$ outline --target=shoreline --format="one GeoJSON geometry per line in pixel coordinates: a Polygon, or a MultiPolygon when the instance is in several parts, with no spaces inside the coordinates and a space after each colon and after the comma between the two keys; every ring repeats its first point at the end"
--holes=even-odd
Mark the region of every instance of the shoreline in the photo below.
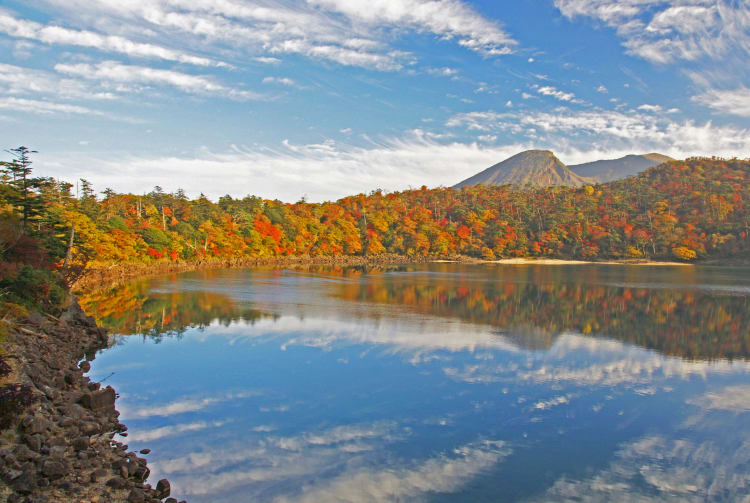
{"type": "Polygon", "coordinates": [[[526,257],[495,259],[485,259],[460,255],[434,256],[410,256],[390,254],[367,256],[338,255],[334,256],[265,257],[204,260],[192,262],[119,263],[90,269],[71,286],[73,292],[91,291],[114,286],[138,278],[144,278],[166,274],[205,270],[257,267],[343,266],[375,266],[440,263],[519,265],[616,265],[664,267],[711,266],[735,266],[746,267],[750,266],[750,260],[738,259],[712,259],[694,262],[663,261],[647,259],[628,259],[586,260],[526,257]]]}
{"type": "Polygon", "coordinates": [[[59,318],[35,312],[13,320],[3,319],[2,324],[6,335],[2,343],[2,359],[11,371],[0,378],[0,384],[12,387],[21,399],[15,403],[12,399],[3,402],[8,409],[2,412],[5,428],[0,436],[0,500],[11,503],[48,501],[84,503],[153,503],[157,502],[178,503],[175,498],[170,498],[170,485],[166,479],[160,480],[154,488],[146,482],[150,473],[145,455],[151,451],[129,452],[123,439],[128,427],[118,421],[119,413],[115,408],[117,393],[111,386],[103,388],[84,374],[89,371],[96,352],[108,346],[109,339],[105,330],[97,326],[93,318],[86,316],[73,296],[72,301],[59,318]]]}

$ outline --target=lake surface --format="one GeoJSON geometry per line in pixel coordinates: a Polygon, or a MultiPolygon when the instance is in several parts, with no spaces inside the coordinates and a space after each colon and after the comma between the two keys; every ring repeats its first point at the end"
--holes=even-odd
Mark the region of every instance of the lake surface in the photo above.
{"type": "Polygon", "coordinates": [[[541,266],[432,264],[387,268],[248,269],[194,272],[134,282],[108,292],[81,297],[83,307],[116,335],[116,344],[97,355],[90,375],[118,389],[121,420],[128,425],[130,449],[150,448],[151,484],[163,476],[171,481],[174,495],[192,502],[566,501],[750,501],[750,269],[600,265],[541,266]]]}

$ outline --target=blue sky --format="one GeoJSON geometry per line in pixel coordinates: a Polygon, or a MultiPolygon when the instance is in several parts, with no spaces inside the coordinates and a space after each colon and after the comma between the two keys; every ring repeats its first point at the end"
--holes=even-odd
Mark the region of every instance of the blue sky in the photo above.
{"type": "Polygon", "coordinates": [[[566,164],[654,151],[680,158],[693,155],[750,156],[750,4],[745,0],[530,0],[518,1],[420,0],[68,0],[0,1],[0,134],[3,149],[24,145],[37,149],[36,173],[72,180],[83,176],[98,189],[143,192],[158,184],[169,192],[181,187],[191,195],[253,194],[286,201],[331,199],[376,189],[395,190],[411,187],[451,185],[519,151],[532,148],[552,149],[566,164]]]}

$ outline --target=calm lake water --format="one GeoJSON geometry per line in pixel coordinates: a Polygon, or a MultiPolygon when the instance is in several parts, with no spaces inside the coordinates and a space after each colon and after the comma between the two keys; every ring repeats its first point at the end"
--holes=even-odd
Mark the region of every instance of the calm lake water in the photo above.
{"type": "Polygon", "coordinates": [[[655,267],[606,265],[542,266],[435,264],[388,268],[249,269],[196,272],[134,282],[114,290],[81,298],[86,310],[117,335],[115,345],[97,355],[90,375],[118,389],[121,420],[129,426],[130,449],[150,448],[151,483],[167,476],[177,497],[193,502],[566,501],[750,501],[750,268],[655,267]]]}

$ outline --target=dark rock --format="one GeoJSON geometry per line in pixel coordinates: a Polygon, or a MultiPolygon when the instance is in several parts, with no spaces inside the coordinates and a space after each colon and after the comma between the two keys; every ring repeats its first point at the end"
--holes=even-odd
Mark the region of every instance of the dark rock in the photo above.
{"type": "Polygon", "coordinates": [[[164,503],[178,503],[176,499],[171,497],[169,498],[167,498],[164,503]]]}
{"type": "Polygon", "coordinates": [[[57,436],[56,437],[52,437],[48,442],[51,447],[58,446],[67,446],[67,442],[64,437],[57,436]]]}
{"type": "Polygon", "coordinates": [[[171,491],[171,487],[169,481],[166,479],[162,479],[157,482],[156,488],[157,496],[161,499],[165,498],[169,496],[171,491]]]}
{"type": "Polygon", "coordinates": [[[126,487],[127,483],[123,478],[119,477],[113,477],[106,482],[106,485],[114,489],[122,489],[126,487]]]}
{"type": "Polygon", "coordinates": [[[79,368],[85,373],[89,372],[91,368],[91,364],[87,361],[83,361],[79,364],[79,368]]]}
{"type": "Polygon", "coordinates": [[[16,446],[14,450],[15,457],[20,461],[25,461],[31,459],[35,459],[38,455],[31,451],[25,444],[21,444],[16,446]]]}
{"type": "Polygon", "coordinates": [[[80,401],[81,404],[85,407],[92,410],[98,410],[110,408],[114,409],[115,397],[115,390],[109,386],[105,389],[84,394],[80,401]]]}
{"type": "Polygon", "coordinates": [[[96,382],[92,382],[88,384],[88,388],[90,391],[94,391],[99,389],[100,387],[100,383],[96,382]]]}
{"type": "Polygon", "coordinates": [[[58,461],[48,460],[43,463],[42,468],[42,474],[49,478],[53,480],[61,477],[66,474],[66,469],[63,463],[58,461]]]}
{"type": "Polygon", "coordinates": [[[8,495],[7,502],[10,503],[19,503],[23,500],[21,500],[21,495],[14,493],[10,493],[12,494],[8,495]]]}
{"type": "Polygon", "coordinates": [[[50,449],[50,454],[49,452],[50,457],[63,458],[67,450],[67,446],[59,445],[56,446],[52,446],[50,449]]]}
{"type": "Polygon", "coordinates": [[[76,376],[71,372],[67,372],[64,376],[64,380],[66,384],[71,385],[73,385],[76,381],[76,376]]]}
{"type": "Polygon", "coordinates": [[[82,451],[88,449],[90,445],[90,441],[89,437],[87,437],[83,436],[75,439],[72,444],[74,450],[78,451],[82,451]]]}
{"type": "Polygon", "coordinates": [[[28,435],[24,436],[24,441],[32,451],[37,452],[41,450],[42,443],[41,439],[41,435],[37,434],[33,435],[28,435]]]}
{"type": "Polygon", "coordinates": [[[13,480],[12,486],[15,491],[21,494],[28,494],[32,492],[37,486],[37,476],[34,470],[29,470],[23,471],[22,475],[13,480]]]}
{"type": "Polygon", "coordinates": [[[22,475],[23,475],[23,471],[9,468],[3,470],[1,474],[4,479],[10,480],[14,480],[22,475]]]}
{"type": "Polygon", "coordinates": [[[146,480],[150,474],[150,470],[148,467],[144,466],[138,466],[135,471],[134,476],[135,479],[142,482],[146,480]]]}
{"type": "Polygon", "coordinates": [[[95,482],[104,478],[108,475],[108,471],[102,468],[95,470],[91,475],[91,482],[95,482]]]}
{"type": "Polygon", "coordinates": [[[142,489],[133,489],[128,496],[127,503],[143,503],[145,500],[145,495],[142,489]]]}
{"type": "Polygon", "coordinates": [[[150,453],[151,451],[150,449],[146,448],[146,449],[139,450],[140,454],[146,455],[150,453]]]}

